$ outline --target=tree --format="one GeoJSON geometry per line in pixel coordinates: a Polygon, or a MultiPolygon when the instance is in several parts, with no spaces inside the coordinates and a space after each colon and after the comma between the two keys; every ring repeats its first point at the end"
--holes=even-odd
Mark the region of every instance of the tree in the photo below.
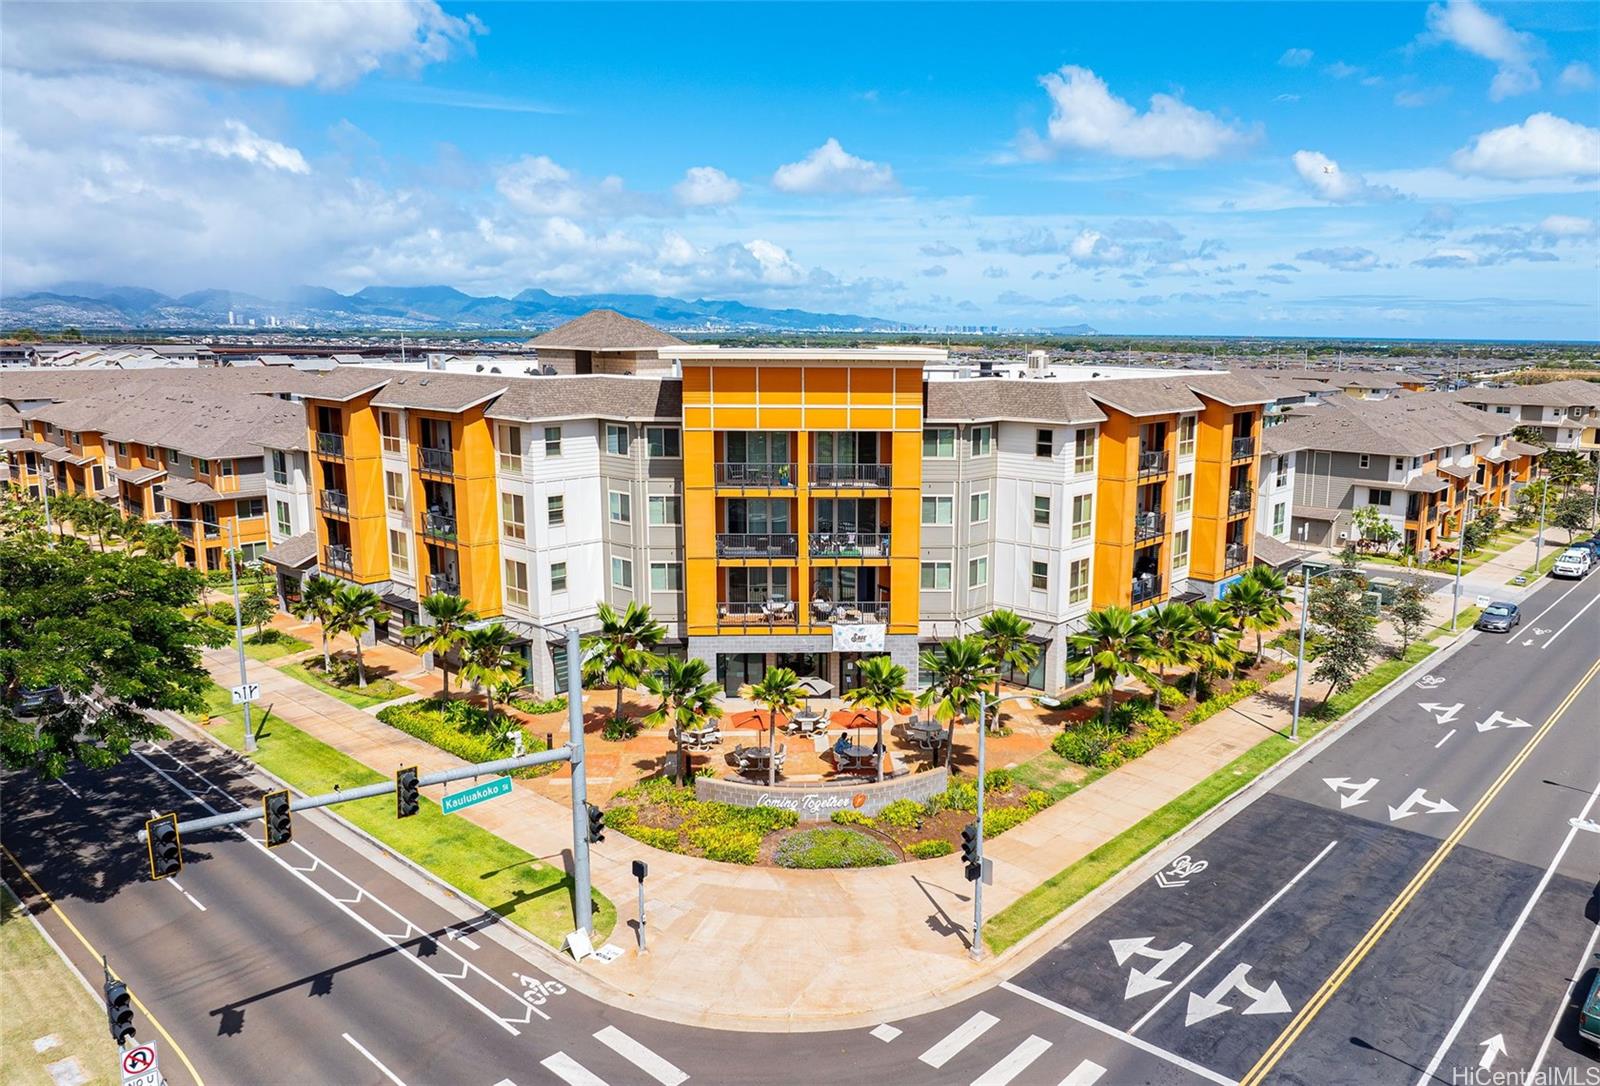
{"type": "Polygon", "coordinates": [[[660,669],[645,676],[644,687],[661,701],[644,720],[653,726],[671,720],[675,729],[677,745],[677,765],[681,783],[688,783],[690,766],[684,740],[684,730],[697,727],[707,719],[720,718],[724,711],[718,700],[721,690],[719,684],[708,680],[708,667],[704,660],[667,657],[662,660],[660,669]]]}
{"type": "Polygon", "coordinates": [[[1198,627],[1189,604],[1174,602],[1160,608],[1147,621],[1147,633],[1153,645],[1151,661],[1159,665],[1158,674],[1163,687],[1166,683],[1165,677],[1168,666],[1184,666],[1196,660],[1198,627]]]}
{"type": "Polygon", "coordinates": [[[359,687],[366,688],[362,641],[371,623],[386,613],[382,597],[372,590],[361,586],[348,585],[336,589],[333,599],[333,616],[327,628],[334,633],[348,633],[353,637],[359,687]]]}
{"type": "Polygon", "coordinates": [[[1568,535],[1568,546],[1573,542],[1578,531],[1587,529],[1591,524],[1592,507],[1589,500],[1580,495],[1570,495],[1557,501],[1550,513],[1549,521],[1552,526],[1564,529],[1568,535]]]}
{"type": "Polygon", "coordinates": [[[320,626],[324,663],[324,674],[331,674],[331,661],[329,647],[329,625],[335,614],[334,596],[340,584],[336,580],[319,575],[313,575],[302,582],[300,600],[292,606],[291,613],[303,620],[316,620],[320,626]]]}
{"type": "Polygon", "coordinates": [[[1413,576],[1402,583],[1390,611],[1390,619],[1401,639],[1401,656],[1405,655],[1411,642],[1425,628],[1429,615],[1426,605],[1427,587],[1420,577],[1413,576]]]}
{"type": "Polygon", "coordinates": [[[1383,515],[1376,506],[1369,505],[1356,510],[1352,515],[1352,522],[1360,534],[1360,542],[1374,544],[1379,551],[1388,552],[1401,537],[1401,533],[1383,515]]]}
{"type": "Polygon", "coordinates": [[[742,696],[766,705],[769,713],[769,787],[776,784],[776,726],[778,714],[790,714],[798,704],[802,696],[798,684],[799,678],[793,670],[781,667],[768,669],[760,682],[745,687],[741,692],[742,696]]]}
{"type": "Polygon", "coordinates": [[[1000,712],[1000,673],[1007,666],[1027,674],[1039,659],[1040,647],[1028,638],[1033,624],[1007,609],[998,609],[984,616],[977,635],[996,671],[993,690],[995,701],[995,722],[998,723],[1000,712]]]}
{"type": "Polygon", "coordinates": [[[200,711],[210,679],[202,664],[201,649],[214,642],[203,621],[185,613],[199,601],[202,584],[200,574],[147,556],[95,552],[76,540],[56,543],[39,528],[0,536],[0,747],[0,765],[58,778],[76,763],[100,770],[118,762],[136,742],[162,739],[167,731],[145,714],[150,710],[200,711]],[[58,687],[63,703],[35,718],[20,719],[12,709],[22,691],[58,687]]]}
{"type": "Polygon", "coordinates": [[[1102,721],[1109,725],[1114,704],[1114,689],[1122,678],[1135,678],[1156,689],[1161,681],[1145,666],[1158,655],[1150,636],[1148,621],[1124,608],[1114,605],[1085,615],[1085,629],[1067,636],[1066,672],[1072,678],[1090,675],[1089,692],[1102,698],[1102,721]]]}
{"type": "Polygon", "coordinates": [[[1372,618],[1367,615],[1363,602],[1364,583],[1352,577],[1334,577],[1318,585],[1311,597],[1311,620],[1316,623],[1321,637],[1313,681],[1330,683],[1323,704],[1335,693],[1347,688],[1366,672],[1368,662],[1378,647],[1372,618]]]}
{"type": "Polygon", "coordinates": [[[984,687],[994,682],[996,673],[982,642],[976,634],[940,643],[936,648],[924,651],[919,658],[919,669],[931,675],[931,682],[918,699],[920,706],[932,708],[935,719],[951,725],[952,742],[947,745],[947,769],[953,763],[953,729],[956,718],[968,720],[977,719],[980,709],[980,693],[984,687]]]}
{"type": "Polygon", "coordinates": [[[1274,602],[1268,592],[1256,581],[1247,575],[1229,587],[1220,607],[1228,621],[1241,630],[1254,629],[1257,637],[1256,659],[1260,660],[1263,650],[1263,630],[1277,625],[1287,614],[1274,611],[1274,602]]]}
{"type": "Polygon", "coordinates": [[[165,524],[152,523],[142,525],[133,547],[154,558],[169,561],[178,553],[182,545],[182,536],[170,526],[165,524]]]}
{"type": "Polygon", "coordinates": [[[1544,439],[1541,427],[1532,425],[1518,425],[1513,429],[1512,434],[1513,439],[1526,444],[1534,445],[1544,448],[1548,448],[1550,444],[1544,439]]]}
{"type": "Polygon", "coordinates": [[[1191,609],[1196,622],[1196,666],[1192,689],[1198,695],[1200,682],[1233,666],[1240,659],[1239,631],[1230,614],[1219,604],[1213,601],[1201,601],[1192,605],[1191,609]]]}
{"type": "Polygon", "coordinates": [[[619,612],[608,603],[601,602],[598,607],[599,631],[582,637],[582,650],[585,658],[584,676],[586,683],[606,683],[615,687],[616,697],[613,719],[623,718],[623,692],[625,688],[638,686],[646,675],[659,664],[653,651],[665,634],[665,628],[653,620],[650,607],[630,602],[624,612],[619,612]]]}
{"type": "Polygon", "coordinates": [[[431,624],[406,626],[402,632],[404,637],[416,639],[416,648],[423,653],[432,653],[438,658],[441,674],[441,696],[449,698],[449,673],[445,658],[465,634],[464,627],[477,620],[477,614],[462,597],[444,593],[435,593],[423,598],[419,604],[431,620],[431,624]]]}
{"type": "Polygon", "coordinates": [[[265,624],[271,621],[277,611],[276,605],[271,597],[263,594],[249,593],[241,596],[239,607],[239,616],[242,624],[254,626],[257,638],[263,634],[265,624]]]}
{"type": "Polygon", "coordinates": [[[850,706],[874,710],[876,725],[876,744],[878,752],[876,780],[883,780],[883,713],[899,711],[914,700],[915,695],[906,686],[908,675],[906,668],[895,664],[889,656],[878,656],[863,660],[857,668],[858,686],[844,693],[843,700],[850,706]]]}
{"type": "Polygon", "coordinates": [[[515,648],[516,637],[499,622],[466,631],[462,643],[462,679],[485,691],[490,717],[496,714],[495,691],[518,682],[523,676],[523,658],[515,648]]]}

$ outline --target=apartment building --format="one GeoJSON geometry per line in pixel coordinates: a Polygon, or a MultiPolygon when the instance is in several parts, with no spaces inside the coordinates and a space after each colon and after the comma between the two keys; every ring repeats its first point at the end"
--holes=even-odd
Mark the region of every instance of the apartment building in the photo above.
{"type": "Polygon", "coordinates": [[[1515,426],[1529,426],[1538,429],[1541,440],[1551,448],[1594,453],[1600,450],[1600,384],[1586,381],[1566,380],[1541,384],[1500,387],[1478,387],[1463,389],[1453,394],[1457,401],[1511,422],[1515,426]]]}

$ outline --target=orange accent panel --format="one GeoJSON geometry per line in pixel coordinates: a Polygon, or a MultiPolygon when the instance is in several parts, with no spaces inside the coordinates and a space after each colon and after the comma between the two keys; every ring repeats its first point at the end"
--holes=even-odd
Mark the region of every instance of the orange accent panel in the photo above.
{"type": "Polygon", "coordinates": [[[827,408],[809,407],[805,413],[805,426],[812,431],[841,431],[850,428],[849,411],[845,408],[827,408]]]}
{"type": "Polygon", "coordinates": [[[798,407],[761,407],[759,411],[759,428],[764,431],[796,431],[802,428],[802,409],[798,407]]]}
{"type": "Polygon", "coordinates": [[[683,415],[685,429],[709,430],[712,425],[712,413],[710,407],[685,407],[683,415]]]}
{"type": "Polygon", "coordinates": [[[801,397],[803,372],[800,368],[784,367],[762,368],[759,374],[759,400],[764,403],[798,403],[801,397]]]}
{"type": "Polygon", "coordinates": [[[805,397],[807,404],[841,405],[849,402],[849,371],[845,369],[823,368],[807,368],[805,378],[806,384],[805,397]]]}
{"type": "Polygon", "coordinates": [[[890,408],[879,408],[853,407],[850,412],[850,428],[859,431],[878,431],[892,429],[894,424],[894,411],[890,408]]]}
{"type": "Polygon", "coordinates": [[[709,367],[701,366],[685,366],[682,373],[682,397],[684,404],[702,405],[711,402],[711,380],[709,367]]]}
{"type": "Polygon", "coordinates": [[[752,430],[757,428],[757,410],[753,407],[730,407],[718,406],[713,408],[713,426],[719,430],[752,430]]]}
{"type": "Polygon", "coordinates": [[[894,371],[889,369],[880,369],[852,368],[850,372],[851,401],[855,404],[866,402],[877,403],[893,403],[894,380],[894,371]]]}
{"type": "Polygon", "coordinates": [[[757,386],[757,371],[755,367],[729,366],[716,368],[713,377],[713,400],[717,402],[754,402],[757,386]]]}

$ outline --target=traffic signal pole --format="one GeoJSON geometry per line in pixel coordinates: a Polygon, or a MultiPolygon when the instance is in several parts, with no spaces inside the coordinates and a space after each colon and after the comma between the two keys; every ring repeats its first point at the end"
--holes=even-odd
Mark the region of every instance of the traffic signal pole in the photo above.
{"type": "Polygon", "coordinates": [[[573,871],[575,923],[578,928],[592,935],[593,905],[590,860],[589,820],[587,798],[581,672],[582,664],[581,636],[576,626],[568,626],[565,632],[568,702],[569,742],[566,747],[571,764],[571,808],[573,839],[573,871]]]}

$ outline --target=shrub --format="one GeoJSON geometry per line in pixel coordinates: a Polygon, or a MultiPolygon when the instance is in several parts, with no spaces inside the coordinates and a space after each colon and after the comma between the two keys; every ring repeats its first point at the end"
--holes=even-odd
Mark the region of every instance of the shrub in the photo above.
{"type": "Polygon", "coordinates": [[[617,800],[633,800],[675,808],[685,808],[696,804],[694,788],[681,785],[666,777],[653,777],[642,781],[638,784],[617,794],[617,800]]]}
{"type": "Polygon", "coordinates": [[[566,695],[559,695],[545,700],[538,700],[530,698],[518,698],[511,703],[516,710],[532,715],[541,715],[565,711],[569,705],[566,695]]]}
{"type": "Polygon", "coordinates": [[[1035,789],[1026,793],[1023,800],[1023,805],[1028,808],[1031,812],[1036,813],[1052,805],[1054,801],[1045,791],[1035,789]]]}
{"type": "Polygon", "coordinates": [[[1020,824],[1032,816],[1035,812],[1024,806],[1006,806],[987,810],[985,814],[985,834],[989,837],[995,837],[1020,824]]]}
{"type": "Polygon", "coordinates": [[[681,853],[685,851],[681,844],[678,831],[674,830],[639,825],[635,825],[621,831],[642,843],[662,850],[681,853]]]}
{"type": "MultiPolygon", "coordinates": [[[[268,628],[258,634],[254,633],[245,636],[245,643],[251,645],[267,645],[298,642],[304,644],[300,640],[280,630],[268,628]]],[[[231,623],[231,603],[229,622],[231,623]]]]}
{"type": "Polygon", "coordinates": [[[904,798],[893,801],[885,806],[879,813],[878,820],[891,827],[903,829],[914,827],[922,817],[922,805],[913,800],[904,798]]]}
{"type": "Polygon", "coordinates": [[[930,818],[935,817],[948,807],[948,792],[945,793],[937,793],[931,797],[924,803],[923,808],[925,815],[930,818]]]}
{"type": "Polygon", "coordinates": [[[776,851],[774,862],[781,867],[807,869],[853,868],[890,865],[897,862],[896,856],[887,845],[846,828],[832,829],[824,828],[799,832],[785,838],[776,851]]]}
{"type": "Polygon", "coordinates": [[[954,851],[954,845],[949,841],[941,839],[934,839],[914,843],[906,848],[907,853],[915,859],[930,859],[948,855],[954,851]]]}
{"type": "Polygon", "coordinates": [[[706,858],[711,860],[749,865],[755,863],[759,857],[762,834],[735,825],[705,824],[685,827],[684,834],[691,846],[699,849],[706,858]]]}
{"type": "Polygon", "coordinates": [[[233,601],[229,599],[211,604],[206,610],[207,615],[213,620],[231,627],[235,624],[236,613],[233,601]]]}
{"type": "Polygon", "coordinates": [[[1059,709],[1063,710],[1081,706],[1093,701],[1095,696],[1088,689],[1082,689],[1062,695],[1057,699],[1060,703],[1059,709]]]}
{"type": "Polygon", "coordinates": [[[1010,788],[1012,783],[1012,775],[1010,770],[1002,768],[988,771],[984,776],[984,789],[986,794],[993,791],[1004,791],[1010,788]]]}
{"type": "MultiPolygon", "coordinates": [[[[503,720],[491,717],[485,709],[460,701],[443,702],[434,699],[387,706],[375,715],[382,722],[470,762],[483,762],[509,756],[513,746],[502,734],[503,720]]],[[[526,778],[556,771],[558,765],[553,764],[511,771],[513,777],[526,778]]],[[[530,735],[525,738],[525,751],[533,753],[546,750],[544,741],[530,735]]]]}
{"type": "Polygon", "coordinates": [[[944,806],[948,809],[970,812],[976,812],[976,787],[972,782],[961,780],[950,780],[944,798],[944,806]]]}
{"type": "Polygon", "coordinates": [[[602,729],[601,736],[603,740],[612,741],[624,741],[632,738],[638,734],[639,728],[638,722],[632,718],[622,717],[612,717],[607,719],[602,729]]]}
{"type": "Polygon", "coordinates": [[[1070,762],[1086,766],[1098,765],[1101,758],[1114,744],[1120,733],[1096,721],[1084,723],[1076,727],[1065,730],[1052,740],[1051,748],[1054,753],[1070,762]]]}
{"type": "Polygon", "coordinates": [[[1184,718],[1184,723],[1192,725],[1205,720],[1260,690],[1262,685],[1254,680],[1243,680],[1236,684],[1228,692],[1216,696],[1194,707],[1184,718]]]}
{"type": "Polygon", "coordinates": [[[876,819],[854,810],[841,810],[833,813],[830,817],[831,822],[840,825],[859,825],[869,827],[876,825],[876,819]]]}

